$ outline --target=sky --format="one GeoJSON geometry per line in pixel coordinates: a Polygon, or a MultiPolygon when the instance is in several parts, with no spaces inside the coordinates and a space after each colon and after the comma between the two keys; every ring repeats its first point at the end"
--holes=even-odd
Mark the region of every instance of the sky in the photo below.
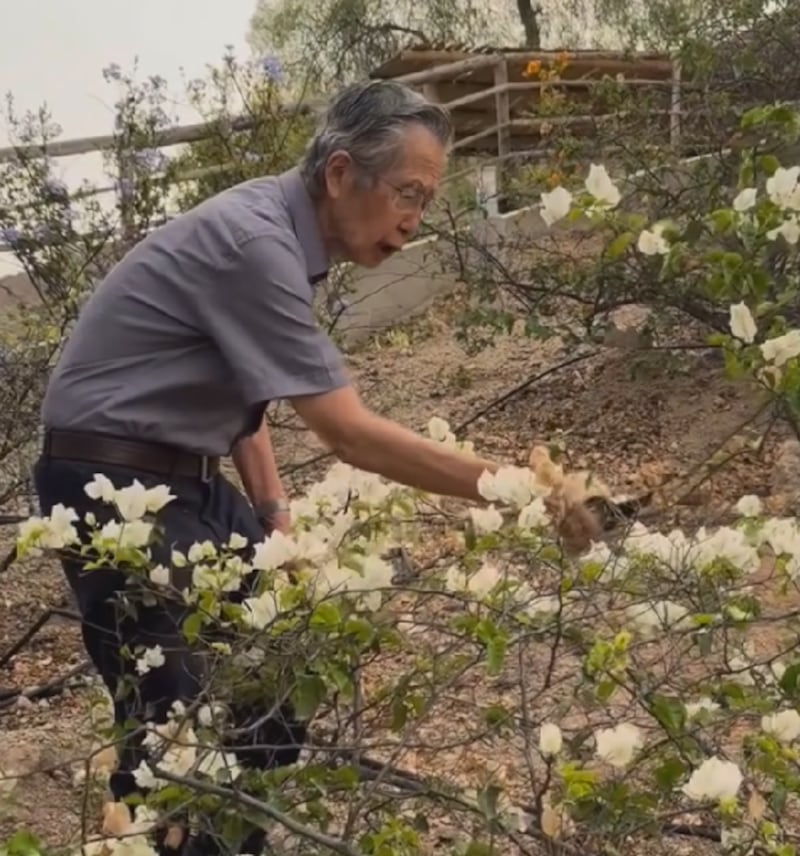
{"type": "MultiPolygon", "coordinates": [[[[183,76],[189,79],[203,75],[207,64],[218,63],[229,44],[239,58],[249,55],[245,37],[256,0],[116,0],[32,0],[28,3],[0,0],[0,90],[4,107],[6,93],[12,92],[17,111],[36,110],[45,102],[54,118],[63,128],[62,140],[112,132],[114,88],[103,80],[102,69],[115,61],[126,72],[138,57],[138,75],[161,74],[176,97],[173,111],[184,121],[197,121],[196,115],[181,97],[183,76]]],[[[84,177],[96,182],[102,177],[98,158],[85,157],[62,160],[62,176],[71,186],[84,177]]],[[[7,253],[0,254],[0,276],[17,270],[7,253]]],[[[4,108],[0,117],[0,148],[9,144],[4,108]]]]}

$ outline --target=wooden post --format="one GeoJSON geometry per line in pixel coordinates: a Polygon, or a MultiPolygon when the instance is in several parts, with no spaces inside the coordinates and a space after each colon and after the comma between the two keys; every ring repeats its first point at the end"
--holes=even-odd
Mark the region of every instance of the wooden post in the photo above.
{"type": "Polygon", "coordinates": [[[681,65],[679,59],[673,59],[671,99],[670,118],[670,144],[673,148],[677,148],[680,144],[681,130],[681,65]]]}
{"type": "Polygon", "coordinates": [[[497,159],[495,163],[495,177],[494,181],[499,211],[499,200],[504,192],[504,163],[510,149],[510,102],[508,90],[504,88],[508,83],[508,68],[506,58],[502,57],[497,62],[494,68],[494,85],[497,90],[495,96],[495,104],[497,131],[497,159]]]}

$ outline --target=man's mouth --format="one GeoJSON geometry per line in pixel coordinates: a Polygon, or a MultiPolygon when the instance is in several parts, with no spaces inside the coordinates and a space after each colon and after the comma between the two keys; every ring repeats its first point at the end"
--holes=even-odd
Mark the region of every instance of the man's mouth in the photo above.
{"type": "Polygon", "coordinates": [[[399,251],[401,247],[396,245],[389,242],[380,242],[378,246],[380,250],[383,255],[391,255],[399,251]]]}

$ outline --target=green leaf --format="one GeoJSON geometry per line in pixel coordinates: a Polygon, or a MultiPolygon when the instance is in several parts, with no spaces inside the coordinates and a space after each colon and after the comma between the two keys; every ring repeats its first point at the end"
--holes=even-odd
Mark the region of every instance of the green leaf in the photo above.
{"type": "Polygon", "coordinates": [[[506,649],[506,641],[504,637],[498,635],[491,639],[487,645],[487,659],[488,673],[491,675],[497,675],[501,670],[503,665],[506,649]]]}
{"type": "Polygon", "coordinates": [[[497,817],[497,801],[503,789],[493,784],[490,784],[478,792],[478,807],[487,819],[491,820],[497,817]]]}
{"type": "Polygon", "coordinates": [[[652,699],[652,713],[669,734],[673,734],[682,730],[685,723],[686,715],[684,704],[678,699],[674,697],[655,695],[652,699]]]}
{"type": "Polygon", "coordinates": [[[11,856],[38,856],[42,851],[41,845],[35,835],[28,831],[24,830],[20,830],[12,835],[4,846],[0,847],[0,854],[11,856]]]}
{"type": "Polygon", "coordinates": [[[780,679],[779,684],[784,693],[789,697],[795,697],[800,689],[800,660],[787,667],[780,679]]]}
{"type": "Polygon", "coordinates": [[[196,612],[187,616],[182,625],[182,631],[187,642],[192,643],[196,642],[202,629],[203,623],[202,613],[196,612]]]}
{"type": "Polygon", "coordinates": [[[614,238],[607,247],[605,253],[606,258],[613,260],[618,258],[624,254],[627,249],[631,246],[636,237],[633,232],[628,231],[622,233],[614,238]]]}
{"type": "Polygon", "coordinates": [[[770,177],[775,173],[780,166],[780,162],[777,157],[771,154],[766,154],[758,156],[757,163],[760,170],[770,177]]]}
{"type": "Polygon", "coordinates": [[[676,758],[668,759],[653,772],[657,783],[664,791],[672,791],[686,772],[686,768],[683,762],[676,758]]]}
{"type": "Polygon", "coordinates": [[[323,680],[317,675],[300,673],[296,677],[296,683],[292,695],[292,701],[298,717],[305,719],[311,718],[327,695],[327,688],[323,680]]]}
{"type": "Polygon", "coordinates": [[[471,841],[465,851],[464,856],[492,856],[492,848],[486,842],[471,841]]]}
{"type": "Polygon", "coordinates": [[[309,619],[309,623],[311,628],[319,630],[329,631],[337,629],[341,622],[341,615],[339,609],[336,604],[331,601],[327,600],[317,604],[309,619]]]}

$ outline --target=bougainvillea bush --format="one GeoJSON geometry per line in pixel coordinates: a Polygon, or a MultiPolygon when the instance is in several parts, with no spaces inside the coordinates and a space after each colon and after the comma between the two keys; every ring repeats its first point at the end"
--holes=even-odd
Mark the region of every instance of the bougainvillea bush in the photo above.
{"type": "MultiPolygon", "coordinates": [[[[173,500],[169,485],[113,484],[99,472],[85,490],[114,514],[109,522],[79,521],[74,510],[57,506],[48,518],[31,517],[19,528],[19,555],[86,549],[95,563],[123,567],[130,580],[125,597],[129,605],[175,598],[187,610],[181,632],[212,664],[206,698],[198,705],[176,705],[166,723],[129,723],[147,730],[148,757],[135,773],[146,798],[138,805],[105,807],[105,832],[89,817],[84,841],[77,828],[71,852],[151,855],[156,825],[180,837],[187,809],[193,828],[214,827],[233,850],[254,824],[266,827],[280,852],[310,854],[537,853],[546,845],[563,854],[669,852],[676,839],[732,853],[796,853],[800,671],[796,645],[800,530],[795,519],[767,516],[758,496],[731,497],[736,512],[727,525],[669,532],[637,522],[620,526],[579,555],[566,552],[558,539],[553,500],[570,476],[554,461],[547,472],[512,465],[479,479],[484,506],[465,509],[338,464],[292,503],[293,531],[254,545],[235,535],[227,545],[196,544],[164,566],[151,560],[160,509],[173,500]],[[312,727],[308,747],[296,765],[266,774],[241,769],[230,751],[230,705],[250,696],[278,702],[288,698],[312,727]],[[395,562],[399,551],[428,553],[438,544],[438,557],[413,573],[395,562]],[[192,583],[183,592],[172,589],[175,568],[192,583]],[[240,604],[229,597],[245,580],[253,587],[240,604]],[[85,548],[76,540],[79,523],[93,533],[85,548]]],[[[635,208],[605,165],[591,164],[578,185],[552,187],[541,196],[541,215],[550,229],[577,220],[601,237],[605,260],[647,270],[647,289],[625,297],[656,301],[678,286],[685,300],[711,308],[712,345],[723,351],[729,372],[758,387],[765,401],[795,421],[800,397],[800,331],[794,321],[800,168],[765,155],[745,163],[724,205],[655,219],[635,208]]],[[[164,666],[165,651],[155,648],[127,651],[139,677],[164,666]]],[[[42,850],[32,829],[7,844],[8,853],[42,850]]],[[[431,442],[459,444],[446,422],[431,419],[431,442]]],[[[97,754],[119,734],[98,730],[97,754]]]]}
{"type": "MultiPolygon", "coordinates": [[[[796,771],[800,661],[794,652],[797,616],[791,596],[800,567],[800,529],[795,519],[765,518],[758,497],[742,496],[730,526],[663,533],[636,523],[577,556],[563,552],[546,502],[570,476],[552,462],[547,473],[510,465],[478,481],[485,504],[459,514],[442,501],[338,464],[292,504],[293,530],[251,546],[235,535],[227,545],[196,544],[165,567],[149,560],[160,509],[174,499],[167,485],[114,484],[100,473],[84,489],[114,513],[102,527],[58,505],[48,518],[31,518],[20,527],[19,552],[89,550],[95,562],[127,569],[127,605],[177,597],[187,608],[182,630],[189,645],[204,650],[214,664],[206,698],[195,706],[175,705],[167,723],[144,723],[150,755],[135,774],[147,797],[137,805],[106,807],[106,830],[83,842],[87,853],[151,853],[154,828],[180,824],[188,804],[196,828],[211,823],[233,848],[252,824],[265,826],[284,852],[412,854],[430,848],[449,853],[530,853],[536,839],[552,839],[574,852],[618,852],[646,838],[657,848],[671,835],[700,834],[731,852],[795,853],[790,837],[799,783],[796,771]],[[229,705],[246,694],[278,702],[289,699],[312,726],[310,748],[297,765],[264,775],[242,770],[223,739],[229,705]],[[447,523],[447,560],[408,581],[398,581],[390,550],[418,542],[438,516],[447,523]],[[191,586],[182,592],[171,590],[172,568],[190,569],[191,586]],[[245,580],[252,586],[241,604],[227,599],[245,580]],[[91,543],[80,546],[76,527],[86,522],[91,543]]],[[[164,666],[164,652],[157,647],[127,652],[139,676],[164,666]]],[[[765,368],[788,370],[779,336],[763,343],[765,368]]],[[[445,421],[434,417],[428,427],[433,441],[458,445],[445,421]]],[[[112,737],[98,733],[98,749],[112,737]]]]}

